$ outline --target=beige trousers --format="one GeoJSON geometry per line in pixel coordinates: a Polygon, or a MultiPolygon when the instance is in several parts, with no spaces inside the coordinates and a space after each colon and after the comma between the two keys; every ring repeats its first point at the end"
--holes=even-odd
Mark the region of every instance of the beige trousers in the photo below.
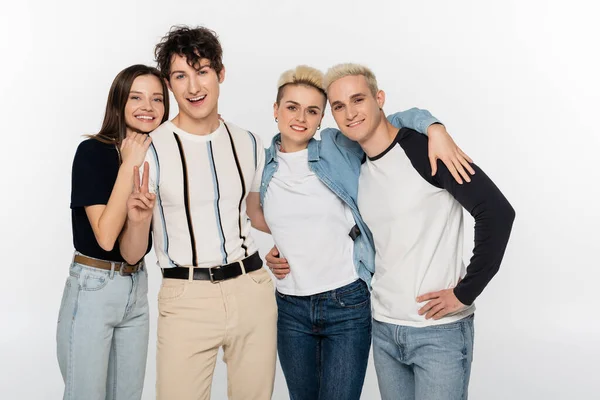
{"type": "Polygon", "coordinates": [[[267,400],[271,398],[274,381],[276,358],[276,333],[277,311],[273,285],[267,270],[262,269],[225,281],[216,283],[175,279],[164,279],[158,296],[159,310],[157,348],[157,400],[210,399],[213,373],[219,348],[223,347],[223,361],[227,364],[228,396],[230,400],[267,400]]]}

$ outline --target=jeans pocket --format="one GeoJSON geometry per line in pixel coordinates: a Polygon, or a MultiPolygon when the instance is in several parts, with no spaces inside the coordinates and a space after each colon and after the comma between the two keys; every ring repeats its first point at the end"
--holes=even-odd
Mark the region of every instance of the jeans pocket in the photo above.
{"type": "Polygon", "coordinates": [[[454,321],[456,322],[445,323],[434,325],[428,326],[427,329],[436,330],[459,330],[461,329],[461,325],[460,321],[454,321]]]}
{"type": "Polygon", "coordinates": [[[80,289],[83,291],[97,291],[103,289],[107,285],[109,280],[108,276],[94,273],[82,273],[79,279],[80,289]]]}
{"type": "MultiPolygon", "coordinates": [[[[473,314],[470,315],[465,317],[461,319],[451,322],[447,323],[443,323],[435,325],[428,326],[428,328],[440,330],[455,330],[462,329],[463,325],[466,324],[470,324],[470,322],[472,327],[473,314]]],[[[440,321],[444,321],[443,317],[440,321]]]]}
{"type": "Polygon", "coordinates": [[[358,308],[365,307],[370,305],[370,294],[363,281],[358,281],[354,284],[349,285],[348,290],[336,290],[335,293],[334,298],[337,305],[343,308],[358,308]]]}
{"type": "Polygon", "coordinates": [[[186,290],[190,283],[186,280],[168,279],[170,280],[164,280],[161,286],[158,294],[158,298],[159,302],[172,301],[181,298],[185,294],[186,290]]]}

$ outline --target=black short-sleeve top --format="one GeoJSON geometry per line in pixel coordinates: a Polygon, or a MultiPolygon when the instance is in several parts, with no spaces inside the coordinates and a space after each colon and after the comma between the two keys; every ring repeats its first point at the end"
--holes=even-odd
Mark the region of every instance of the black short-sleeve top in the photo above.
{"type": "MultiPolygon", "coordinates": [[[[121,254],[118,239],[111,251],[106,251],[101,248],[96,239],[84,207],[95,205],[106,205],[109,199],[118,174],[120,165],[119,154],[114,144],[106,144],[92,138],[84,141],[78,146],[73,162],[72,175],[71,206],[73,239],[74,246],[77,251],[87,256],[110,261],[121,262],[125,261],[121,254]]],[[[150,235],[146,254],[150,251],[152,244],[150,235]]]]}

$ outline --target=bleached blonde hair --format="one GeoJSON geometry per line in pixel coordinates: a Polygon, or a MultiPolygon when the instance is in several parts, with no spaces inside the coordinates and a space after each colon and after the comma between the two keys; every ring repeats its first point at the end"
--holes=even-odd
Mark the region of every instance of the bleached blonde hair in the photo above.
{"type": "Polygon", "coordinates": [[[376,96],[378,89],[377,81],[374,73],[367,67],[363,65],[351,63],[342,63],[329,68],[324,77],[323,86],[326,92],[331,84],[336,81],[347,76],[356,76],[361,75],[365,77],[368,86],[373,96],[376,96]]]}
{"type": "Polygon", "coordinates": [[[276,102],[279,105],[284,93],[284,88],[288,85],[303,85],[315,88],[325,96],[326,96],[323,84],[324,74],[317,69],[304,65],[300,65],[295,68],[285,71],[280,77],[278,83],[278,90],[276,102]]]}

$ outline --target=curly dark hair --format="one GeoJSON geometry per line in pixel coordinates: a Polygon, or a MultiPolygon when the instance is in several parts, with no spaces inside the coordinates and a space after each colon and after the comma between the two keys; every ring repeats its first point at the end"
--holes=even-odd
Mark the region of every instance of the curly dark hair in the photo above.
{"type": "Polygon", "coordinates": [[[223,70],[222,57],[222,47],[215,32],[205,27],[201,27],[191,28],[187,26],[173,26],[170,30],[155,47],[155,58],[159,69],[163,78],[169,80],[171,69],[172,55],[184,56],[190,66],[196,69],[200,69],[200,60],[204,58],[209,60],[211,68],[218,74],[223,70]]]}

